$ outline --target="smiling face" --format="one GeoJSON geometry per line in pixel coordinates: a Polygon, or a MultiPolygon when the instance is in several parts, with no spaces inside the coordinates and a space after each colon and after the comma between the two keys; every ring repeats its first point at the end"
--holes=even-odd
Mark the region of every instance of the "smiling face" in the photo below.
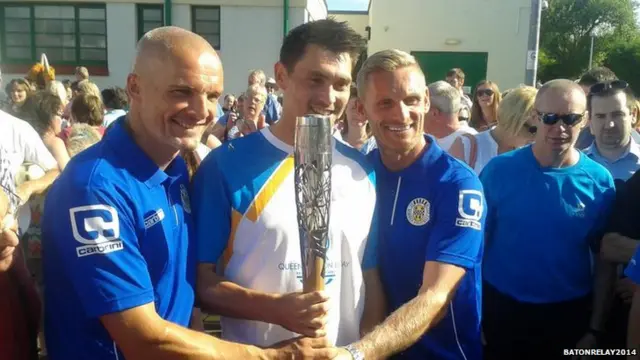
{"type": "Polygon", "coordinates": [[[309,114],[330,115],[333,123],[341,116],[345,109],[350,95],[352,60],[348,53],[337,54],[316,45],[308,45],[304,55],[295,65],[292,71],[288,71],[284,65],[279,62],[276,66],[276,73],[278,85],[283,92],[285,100],[283,104],[283,118],[295,118],[309,114]]]}
{"type": "Polygon", "coordinates": [[[132,102],[132,107],[139,106],[138,114],[142,124],[146,137],[157,146],[174,151],[185,150],[195,150],[205,130],[213,121],[216,114],[216,107],[218,99],[223,90],[223,78],[222,67],[219,59],[213,51],[199,51],[194,49],[173,55],[173,59],[163,61],[156,71],[147,70],[140,74],[131,74],[128,80],[128,87],[132,102]]]}
{"type": "Polygon", "coordinates": [[[417,66],[405,66],[392,71],[375,71],[368,76],[365,93],[362,98],[361,111],[369,121],[378,146],[384,151],[400,154],[406,154],[412,151],[422,141],[425,115],[429,108],[429,97],[424,76],[417,66]]]}
{"type": "Polygon", "coordinates": [[[494,90],[491,85],[487,84],[483,84],[478,87],[476,91],[476,95],[478,99],[479,104],[484,107],[492,105],[495,99],[495,94],[494,90]]]}

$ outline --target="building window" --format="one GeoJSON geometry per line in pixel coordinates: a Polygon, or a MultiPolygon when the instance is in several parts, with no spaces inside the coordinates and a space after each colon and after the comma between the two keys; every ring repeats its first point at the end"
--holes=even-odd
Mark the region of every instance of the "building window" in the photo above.
{"type": "Polygon", "coordinates": [[[45,53],[52,65],[58,64],[62,65],[107,66],[107,58],[106,12],[104,4],[59,5],[0,4],[0,35],[2,46],[2,62],[9,64],[29,64],[40,60],[40,54],[45,53]]]}
{"type": "Polygon", "coordinates": [[[192,12],[192,31],[203,37],[216,49],[220,49],[221,42],[220,29],[220,6],[192,6],[191,10],[192,12]]]}
{"type": "Polygon", "coordinates": [[[142,38],[144,34],[151,30],[164,26],[164,5],[141,5],[137,5],[138,31],[138,39],[142,38]]]}

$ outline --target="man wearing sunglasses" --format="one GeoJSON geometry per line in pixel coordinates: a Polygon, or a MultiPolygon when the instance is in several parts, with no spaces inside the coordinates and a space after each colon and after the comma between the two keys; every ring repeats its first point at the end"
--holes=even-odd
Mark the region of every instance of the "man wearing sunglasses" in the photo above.
{"type": "MultiPolygon", "coordinates": [[[[591,327],[594,332],[601,329],[602,312],[595,312],[591,322],[589,317],[594,285],[591,260],[601,235],[605,216],[615,195],[613,179],[606,169],[575,149],[574,145],[585,122],[586,97],[580,86],[569,80],[554,80],[542,86],[537,95],[534,106],[538,116],[534,144],[496,157],[485,167],[480,177],[484,187],[488,209],[485,235],[483,321],[488,359],[554,359],[563,355],[563,349],[572,349],[591,327]]],[[[601,309],[601,296],[594,308],[601,309]]]]}

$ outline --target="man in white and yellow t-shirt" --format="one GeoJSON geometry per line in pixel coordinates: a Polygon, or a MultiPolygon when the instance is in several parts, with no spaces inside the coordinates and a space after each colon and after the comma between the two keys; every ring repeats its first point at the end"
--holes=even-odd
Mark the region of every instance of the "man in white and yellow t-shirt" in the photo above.
{"type": "Polygon", "coordinates": [[[198,258],[198,294],[203,310],[222,315],[222,338],[231,341],[266,346],[301,335],[312,337],[325,336],[332,345],[340,346],[352,343],[381,320],[372,315],[384,304],[375,259],[376,233],[369,230],[376,224],[374,213],[376,199],[374,171],[358,151],[334,140],[332,174],[332,190],[327,268],[324,292],[302,293],[299,237],[294,196],[293,149],[296,117],[311,113],[331,115],[334,120],[343,113],[349,99],[352,71],[364,43],[361,37],[345,24],[328,19],[304,24],[291,31],[284,41],[275,72],[279,87],[283,90],[285,98],[282,118],[279,122],[258,132],[230,142],[213,151],[203,162],[194,180],[192,198],[195,217],[198,258]],[[367,302],[365,307],[365,286],[367,302]]]}

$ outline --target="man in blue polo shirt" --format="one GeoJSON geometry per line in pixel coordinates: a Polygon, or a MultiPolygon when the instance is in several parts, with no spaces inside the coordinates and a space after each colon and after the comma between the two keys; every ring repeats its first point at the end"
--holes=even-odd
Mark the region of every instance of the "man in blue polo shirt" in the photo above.
{"type": "MultiPolygon", "coordinates": [[[[127,78],[127,90],[130,100],[130,112],[126,118],[118,120],[100,143],[74,157],[48,195],[43,218],[43,247],[46,296],[45,304],[47,344],[50,360],[93,359],[259,359],[283,356],[293,357],[301,351],[317,354],[311,346],[325,346],[327,342],[306,340],[275,350],[230,343],[188,329],[194,305],[195,263],[195,248],[189,240],[192,229],[192,211],[188,194],[188,174],[186,164],[178,155],[181,150],[195,151],[205,129],[214,119],[217,100],[223,90],[222,66],[216,53],[205,39],[186,30],[174,27],[162,27],[147,33],[140,41],[133,71],[127,78]]],[[[320,349],[318,354],[330,358],[336,350],[320,349]]]]}
{"type": "Polygon", "coordinates": [[[424,75],[413,56],[398,50],[386,50],[373,55],[366,60],[357,77],[358,92],[361,99],[360,110],[369,120],[379,148],[369,155],[376,170],[378,199],[379,231],[378,258],[382,284],[388,305],[388,318],[361,340],[347,347],[351,353],[359,352],[360,358],[386,358],[397,354],[397,359],[480,359],[482,355],[480,328],[481,308],[481,282],[480,265],[484,224],[484,198],[480,181],[473,171],[444,152],[433,137],[425,136],[422,131],[425,114],[429,107],[429,96],[424,75]]]}
{"type": "Polygon", "coordinates": [[[615,196],[615,189],[612,177],[606,169],[575,148],[575,143],[585,122],[586,96],[580,87],[572,81],[560,79],[548,82],[541,87],[535,99],[535,110],[538,116],[537,131],[534,144],[499,156],[491,160],[480,175],[485,191],[488,212],[485,240],[483,299],[483,328],[486,341],[487,358],[499,360],[554,359],[561,357],[564,349],[596,346],[596,336],[603,331],[604,311],[615,275],[610,263],[597,261],[597,274],[593,267],[608,214],[615,196]]]}

